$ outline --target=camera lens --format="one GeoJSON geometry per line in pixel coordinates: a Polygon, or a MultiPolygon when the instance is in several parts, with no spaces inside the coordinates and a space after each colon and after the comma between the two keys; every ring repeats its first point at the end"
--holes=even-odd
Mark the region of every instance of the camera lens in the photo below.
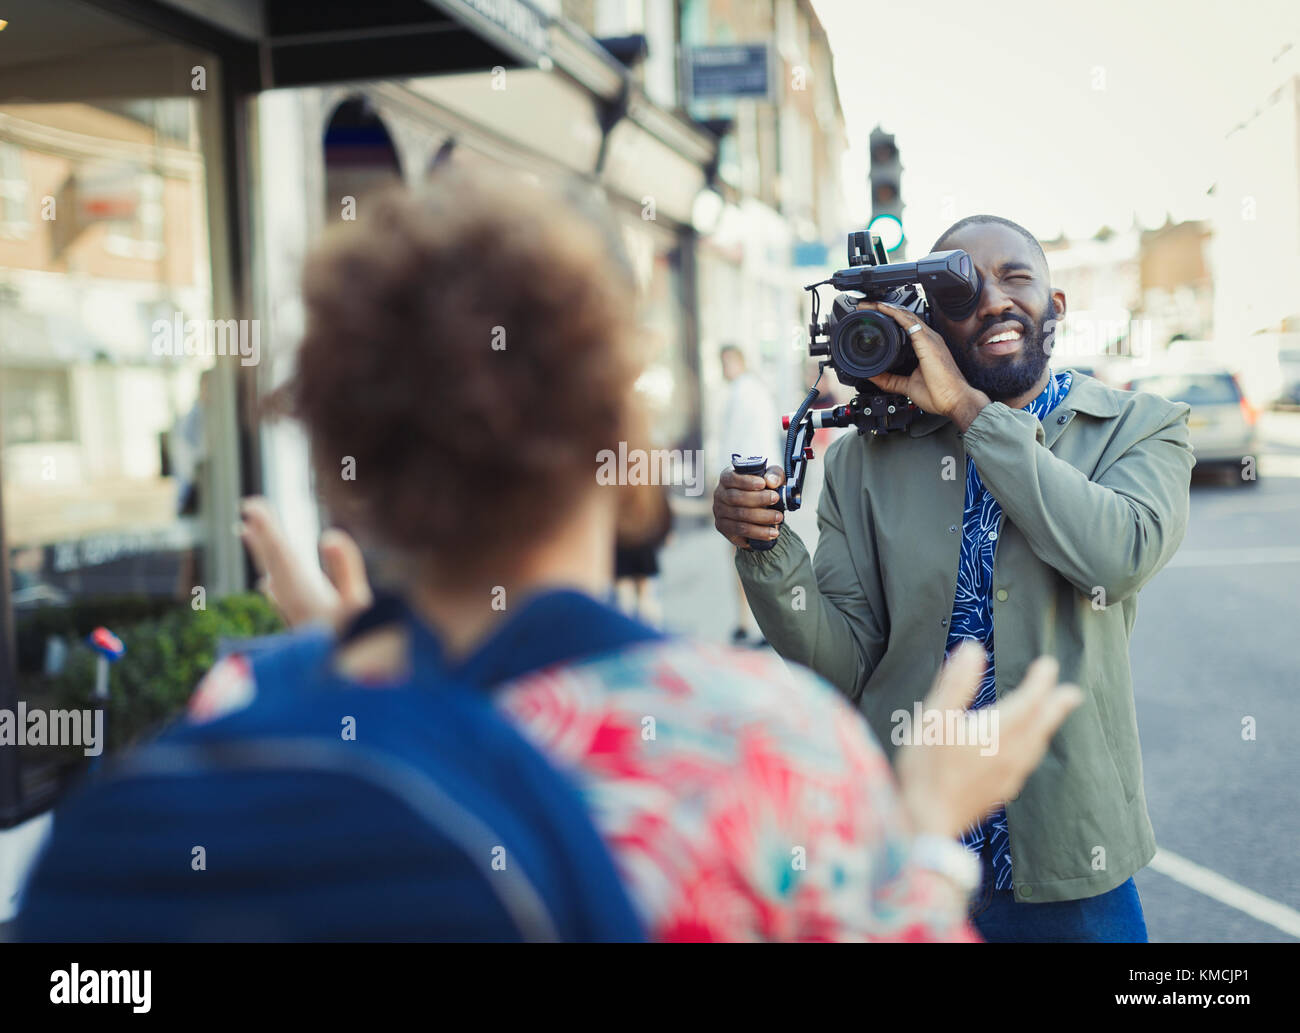
{"type": "Polygon", "coordinates": [[[837,369],[850,377],[863,379],[875,376],[890,369],[897,359],[902,343],[900,329],[893,320],[878,313],[864,310],[846,317],[837,325],[832,343],[832,359],[837,369]]]}

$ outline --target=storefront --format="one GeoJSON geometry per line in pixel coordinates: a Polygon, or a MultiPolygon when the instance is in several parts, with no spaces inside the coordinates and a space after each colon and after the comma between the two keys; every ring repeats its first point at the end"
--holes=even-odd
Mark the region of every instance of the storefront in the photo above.
{"type": "MultiPolygon", "coordinates": [[[[19,0],[6,6],[0,52],[0,709],[39,698],[63,678],[88,626],[191,607],[247,588],[249,575],[236,530],[239,497],[252,491],[270,494],[298,542],[309,550],[319,524],[303,441],[291,427],[258,422],[258,399],[287,375],[302,322],[296,287],[304,250],[347,203],[388,178],[417,182],[449,140],[463,153],[537,174],[576,174],[600,185],[620,218],[642,291],[648,369],[643,385],[656,411],[656,436],[668,447],[698,447],[700,438],[693,207],[716,158],[716,140],[693,124],[649,103],[611,56],[525,0],[397,0],[383,5],[258,1],[19,0]]],[[[0,827],[42,808],[59,788],[58,774],[0,748],[0,827]]]]}
{"type": "MultiPolygon", "coordinates": [[[[238,408],[241,363],[251,364],[254,340],[223,324],[239,311],[241,239],[233,202],[234,89],[225,72],[248,55],[197,24],[187,39],[136,19],[62,0],[21,0],[4,11],[8,24],[0,39],[0,164],[4,201],[0,227],[0,709],[49,700],[86,628],[186,604],[197,587],[217,595],[243,587],[245,566],[228,515],[241,490],[238,408]]],[[[0,825],[40,806],[58,787],[59,766],[42,763],[42,754],[10,746],[0,750],[0,825]]]]}

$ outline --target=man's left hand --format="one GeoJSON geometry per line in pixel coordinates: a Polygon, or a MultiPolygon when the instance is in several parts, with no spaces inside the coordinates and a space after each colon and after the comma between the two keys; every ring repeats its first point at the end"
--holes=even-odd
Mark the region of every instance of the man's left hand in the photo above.
{"type": "Polygon", "coordinates": [[[982,408],[992,403],[985,393],[974,388],[965,380],[943,339],[916,314],[885,303],[865,301],[858,304],[858,309],[874,309],[891,318],[905,331],[919,323],[921,327],[909,336],[918,359],[918,368],[906,377],[892,373],[883,373],[873,378],[871,382],[888,392],[909,396],[924,411],[949,417],[963,433],[982,408]]]}

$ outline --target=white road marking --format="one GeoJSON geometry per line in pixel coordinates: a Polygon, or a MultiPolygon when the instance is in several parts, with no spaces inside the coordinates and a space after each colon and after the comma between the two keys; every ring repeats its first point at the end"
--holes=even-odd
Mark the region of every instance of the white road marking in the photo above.
{"type": "Polygon", "coordinates": [[[1300,444],[1300,413],[1263,413],[1258,424],[1259,437],[1265,444],[1280,443],[1291,445],[1300,444]]]}
{"type": "Polygon", "coordinates": [[[52,812],[47,811],[12,828],[0,831],[0,922],[10,921],[17,912],[18,896],[32,865],[43,848],[52,828],[52,812]]]}
{"type": "Polygon", "coordinates": [[[1300,546],[1279,546],[1275,547],[1251,547],[1231,549],[1183,549],[1167,563],[1167,568],[1182,567],[1204,567],[1279,564],[1300,562],[1300,546]]]}
{"type": "Polygon", "coordinates": [[[1270,925],[1300,940],[1300,912],[1249,889],[1215,872],[1167,850],[1159,849],[1148,867],[1188,887],[1242,912],[1259,921],[1270,925]]]}
{"type": "Polygon", "coordinates": [[[1197,500],[1204,505],[1208,515],[1217,518],[1227,515],[1239,513],[1255,514],[1265,512],[1280,512],[1300,509],[1300,494],[1291,494],[1278,497],[1260,497],[1255,491],[1247,491],[1248,498],[1218,496],[1197,500]]]}
{"type": "Polygon", "coordinates": [[[1275,453],[1260,455],[1258,465],[1260,477],[1300,477],[1300,455],[1275,453]]]}

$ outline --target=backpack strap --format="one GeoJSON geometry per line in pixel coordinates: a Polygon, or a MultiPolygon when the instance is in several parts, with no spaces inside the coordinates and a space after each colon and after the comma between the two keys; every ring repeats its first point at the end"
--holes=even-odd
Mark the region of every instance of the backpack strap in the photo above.
{"type": "Polygon", "coordinates": [[[264,691],[276,692],[291,688],[322,688],[346,683],[332,671],[330,663],[336,643],[332,630],[323,625],[311,625],[284,635],[273,636],[251,643],[244,654],[252,669],[253,679],[259,693],[264,691]]]}
{"type": "MultiPolygon", "coordinates": [[[[529,873],[524,863],[512,862],[507,885],[491,887],[523,936],[529,939],[642,939],[645,932],[615,868],[611,854],[577,785],[498,711],[487,694],[448,671],[437,639],[403,602],[384,600],[361,615],[341,637],[324,626],[306,628],[257,646],[247,655],[260,698],[287,713],[314,702],[298,698],[335,690],[353,692],[362,687],[333,670],[332,660],[339,645],[367,630],[400,618],[410,633],[410,672],[404,685],[375,690],[375,698],[388,697],[390,689],[414,691],[447,710],[434,720],[462,721],[479,747],[492,753],[497,771],[513,771],[517,779],[493,807],[504,808],[541,838],[534,843],[534,861],[542,870],[529,873]]],[[[465,849],[465,856],[480,860],[489,856],[481,844],[504,839],[478,821],[472,805],[458,805],[455,796],[467,785],[454,774],[444,789],[418,755],[360,750],[354,742],[343,748],[332,738],[288,740],[277,735],[268,740],[214,744],[194,743],[195,754],[219,770],[231,766],[275,770],[280,763],[299,770],[330,764],[404,800],[433,827],[465,849]]],[[[457,764],[450,758],[430,757],[431,764],[457,764]]],[[[488,883],[503,882],[499,873],[487,872],[488,883]]],[[[161,755],[147,750],[142,758],[155,759],[161,755]]]]}
{"type": "Polygon", "coordinates": [[[337,651],[373,629],[391,624],[403,626],[409,634],[410,671],[408,683],[428,682],[446,675],[441,645],[430,630],[418,619],[400,596],[380,592],[370,607],[350,620],[339,634],[323,623],[315,623],[289,632],[246,641],[239,648],[252,668],[253,680],[259,691],[321,690],[331,688],[356,687],[355,683],[335,671],[332,662],[337,651]]]}

